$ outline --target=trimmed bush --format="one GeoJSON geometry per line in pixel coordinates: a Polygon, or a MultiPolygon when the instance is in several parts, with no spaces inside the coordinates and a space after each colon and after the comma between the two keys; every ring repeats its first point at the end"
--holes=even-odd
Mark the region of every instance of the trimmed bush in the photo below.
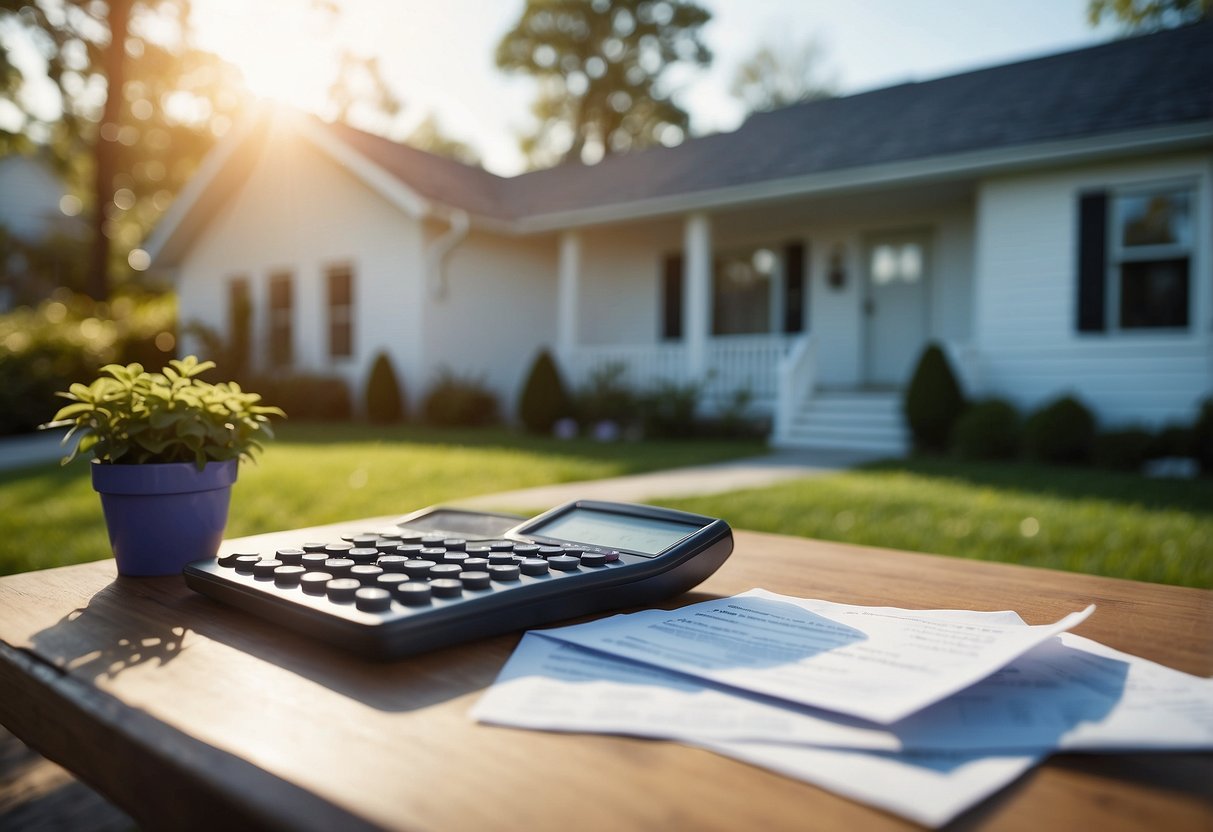
{"type": "Polygon", "coordinates": [[[376,357],[369,375],[365,393],[366,419],[373,424],[386,424],[397,423],[403,420],[405,411],[404,396],[389,356],[384,352],[380,352],[376,357]]]}
{"type": "Polygon", "coordinates": [[[957,420],[952,431],[951,448],[954,455],[962,459],[971,460],[1006,459],[1014,458],[1018,454],[1020,439],[1020,418],[1016,409],[1008,402],[998,399],[988,399],[968,407],[957,420]]]}
{"type": "Polygon", "coordinates": [[[587,384],[577,393],[575,405],[578,420],[585,426],[609,420],[619,425],[625,425],[635,420],[637,408],[637,397],[623,379],[627,366],[621,363],[612,363],[596,369],[590,376],[587,384]]]}
{"type": "Polygon", "coordinates": [[[1073,396],[1066,396],[1052,402],[1031,415],[1025,424],[1024,433],[1024,452],[1031,459],[1054,463],[1082,463],[1089,459],[1096,431],[1095,419],[1090,410],[1073,396]]]}
{"type": "Polygon", "coordinates": [[[1091,458],[1094,465],[1101,468],[1128,471],[1139,471],[1147,459],[1149,451],[1154,439],[1150,432],[1139,426],[1098,434],[1093,441],[1091,458]]]}
{"type": "Polygon", "coordinates": [[[339,377],[314,374],[296,374],[280,376],[259,376],[249,380],[248,387],[260,392],[265,404],[278,406],[288,413],[293,421],[347,421],[351,419],[352,403],[350,391],[344,380],[339,377]]]}
{"type": "Polygon", "coordinates": [[[496,397],[487,387],[482,378],[459,376],[448,368],[443,368],[425,397],[422,408],[424,421],[428,424],[441,427],[475,427],[495,424],[498,419],[498,403],[496,397]]]}
{"type": "Polygon", "coordinates": [[[556,364],[549,352],[544,348],[535,358],[523,388],[519,401],[519,418],[529,432],[550,435],[557,420],[573,415],[573,406],[556,364]]]}
{"type": "Polygon", "coordinates": [[[966,406],[963,394],[945,354],[938,344],[932,343],[923,351],[906,392],[903,409],[916,448],[925,451],[941,452],[947,449],[951,431],[966,406]]]}
{"type": "Polygon", "coordinates": [[[1213,474],[1213,397],[1209,397],[1201,404],[1199,414],[1193,426],[1192,432],[1193,448],[1202,470],[1206,475],[1213,474]]]}

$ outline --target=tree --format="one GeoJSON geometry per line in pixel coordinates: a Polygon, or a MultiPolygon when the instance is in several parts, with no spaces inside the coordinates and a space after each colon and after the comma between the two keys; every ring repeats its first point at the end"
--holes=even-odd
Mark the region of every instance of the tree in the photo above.
{"type": "Polygon", "coordinates": [[[1177,26],[1213,18],[1213,0],[1088,0],[1088,18],[1091,25],[1097,25],[1106,17],[1112,17],[1121,23],[1129,32],[1150,31],[1177,26]]]}
{"type": "Polygon", "coordinates": [[[48,145],[67,177],[86,193],[93,233],[84,289],[97,300],[107,298],[116,258],[120,264],[192,171],[213,140],[243,102],[232,90],[235,70],[213,56],[187,49],[188,4],[183,0],[0,0],[0,29],[25,38],[41,53],[46,76],[59,92],[58,114],[50,119],[25,96],[25,76],[14,70],[7,41],[0,52],[0,97],[20,115],[17,133],[48,145]]]}
{"type": "Polygon", "coordinates": [[[691,0],[529,0],[520,18],[498,45],[496,63],[502,70],[530,75],[540,83],[533,111],[539,122],[537,132],[522,139],[522,148],[534,165],[567,160],[589,161],[619,151],[661,143],[677,144],[689,129],[689,115],[673,100],[667,83],[671,67],[706,67],[712,55],[700,37],[711,12],[691,0]]]}
{"type": "Polygon", "coordinates": [[[763,112],[806,101],[832,97],[836,91],[834,79],[824,73],[822,66],[825,56],[824,48],[814,39],[801,44],[783,40],[761,45],[751,56],[737,67],[730,92],[745,104],[748,112],[763,112]]]}
{"type": "Polygon", "coordinates": [[[404,143],[415,148],[449,158],[467,165],[478,166],[481,161],[479,154],[474,147],[449,136],[443,131],[437,118],[431,113],[427,115],[405,139],[404,143]]]}
{"type": "Polygon", "coordinates": [[[338,60],[338,72],[328,90],[329,113],[335,120],[364,127],[379,133],[387,133],[393,120],[401,111],[403,104],[384,77],[377,58],[358,55],[348,50],[342,50],[338,60]]]}

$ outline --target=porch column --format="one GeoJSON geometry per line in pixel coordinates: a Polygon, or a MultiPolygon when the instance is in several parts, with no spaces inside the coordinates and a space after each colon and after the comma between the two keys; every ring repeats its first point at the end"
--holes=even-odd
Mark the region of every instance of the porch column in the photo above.
{"type": "Polygon", "coordinates": [[[563,359],[566,367],[572,359],[572,352],[578,342],[578,317],[581,249],[579,235],[575,232],[565,232],[560,236],[559,247],[557,301],[557,355],[563,359]]]}
{"type": "Polygon", "coordinates": [[[701,381],[706,375],[708,367],[707,343],[710,330],[711,314],[712,252],[710,219],[704,212],[687,215],[684,231],[684,314],[688,380],[701,381]]]}

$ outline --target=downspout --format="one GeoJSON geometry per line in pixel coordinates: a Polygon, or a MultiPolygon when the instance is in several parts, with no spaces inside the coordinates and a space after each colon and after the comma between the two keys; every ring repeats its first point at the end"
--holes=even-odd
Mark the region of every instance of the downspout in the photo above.
{"type": "Polygon", "coordinates": [[[432,297],[436,300],[442,300],[447,296],[448,282],[446,271],[446,261],[454,250],[467,236],[470,226],[468,214],[460,209],[451,209],[447,214],[448,228],[431,244],[426,253],[427,277],[432,297]]]}

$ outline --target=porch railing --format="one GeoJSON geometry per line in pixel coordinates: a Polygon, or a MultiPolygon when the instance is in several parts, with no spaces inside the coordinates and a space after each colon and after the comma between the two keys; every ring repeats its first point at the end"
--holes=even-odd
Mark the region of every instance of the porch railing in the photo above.
{"type": "Polygon", "coordinates": [[[778,365],[776,374],[778,386],[773,423],[773,434],[776,442],[786,440],[799,409],[812,394],[816,385],[817,365],[816,339],[807,334],[796,342],[778,365]]]}
{"type": "Polygon", "coordinates": [[[796,336],[778,335],[716,336],[707,342],[707,377],[690,378],[686,346],[680,344],[580,345],[561,359],[562,367],[574,387],[584,386],[596,373],[613,366],[623,367],[619,380],[635,390],[646,390],[663,383],[684,385],[694,382],[703,384],[702,403],[710,409],[726,403],[742,390],[748,391],[751,408],[757,413],[773,413],[778,389],[777,368],[796,336]]]}

